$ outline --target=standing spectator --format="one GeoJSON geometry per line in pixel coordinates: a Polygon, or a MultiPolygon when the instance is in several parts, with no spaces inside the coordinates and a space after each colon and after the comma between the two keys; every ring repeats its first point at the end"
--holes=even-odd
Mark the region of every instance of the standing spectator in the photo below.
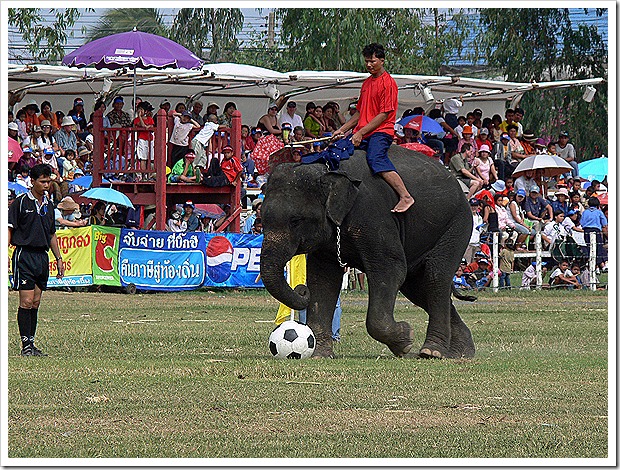
{"type": "Polygon", "coordinates": [[[459,137],[459,139],[462,139],[462,133],[463,129],[466,124],[466,117],[464,116],[460,116],[456,119],[458,124],[454,129],[457,133],[459,137]]]}
{"type": "Polygon", "coordinates": [[[490,139],[494,142],[499,142],[501,136],[504,132],[501,130],[500,126],[502,122],[502,117],[498,114],[496,114],[492,116],[491,121],[493,125],[492,132],[492,134],[490,134],[490,139]]]}
{"type": "Polygon", "coordinates": [[[73,104],[73,108],[69,111],[67,115],[71,117],[76,124],[76,130],[78,134],[86,131],[87,122],[84,111],[84,101],[80,98],[75,98],[73,104]]]}
{"type": "MultiPolygon", "coordinates": [[[[568,132],[564,131],[560,133],[557,145],[556,146],[557,155],[564,159],[568,163],[572,166],[571,175],[575,178],[579,178],[579,170],[577,160],[576,152],[574,147],[569,141],[569,136],[568,132]]],[[[565,174],[565,178],[569,175],[567,174],[569,173],[565,174]]]]}
{"type": "Polygon", "coordinates": [[[440,109],[434,109],[429,112],[428,117],[434,120],[440,124],[444,132],[437,135],[437,138],[440,139],[444,147],[444,153],[442,161],[445,163],[449,161],[449,159],[454,153],[456,151],[459,138],[459,134],[455,131],[453,127],[449,125],[447,121],[442,117],[440,109]]]}
{"type": "Polygon", "coordinates": [[[189,152],[189,135],[192,129],[198,129],[201,127],[197,122],[193,120],[189,112],[185,111],[181,114],[175,111],[173,112],[174,120],[174,126],[169,141],[172,145],[172,149],[170,153],[170,159],[173,166],[182,159],[185,154],[189,152]]]}
{"type": "Polygon", "coordinates": [[[530,187],[529,195],[526,199],[524,205],[526,216],[530,221],[538,222],[538,231],[545,220],[553,220],[553,212],[550,204],[540,194],[540,189],[536,184],[530,187]]]}
{"type": "Polygon", "coordinates": [[[523,109],[518,107],[519,108],[515,108],[514,112],[513,123],[518,126],[517,127],[517,137],[520,138],[523,136],[524,132],[522,122],[525,113],[523,109]]]}
{"type": "Polygon", "coordinates": [[[510,275],[514,272],[514,246],[511,242],[506,242],[502,248],[499,253],[499,268],[500,272],[499,277],[499,288],[506,288],[510,289],[511,287],[510,275]]]}
{"type": "Polygon", "coordinates": [[[480,201],[472,197],[469,201],[470,206],[473,220],[473,225],[472,232],[470,236],[470,240],[467,248],[465,252],[464,257],[468,263],[471,263],[475,253],[477,253],[480,248],[480,229],[483,224],[482,217],[479,212],[480,201]]]}
{"type": "Polygon", "coordinates": [[[209,167],[210,160],[216,152],[216,147],[214,144],[215,139],[214,136],[219,127],[219,124],[209,121],[207,121],[199,132],[196,133],[191,142],[191,147],[194,152],[196,157],[193,164],[194,165],[197,178],[196,182],[200,182],[202,171],[203,170],[209,167]]]}
{"type": "Polygon", "coordinates": [[[224,112],[218,116],[218,124],[224,127],[232,128],[232,119],[233,113],[238,109],[235,103],[231,101],[226,103],[224,107],[224,112]]]}
{"type": "Polygon", "coordinates": [[[476,117],[473,112],[468,112],[466,116],[466,125],[469,125],[472,129],[473,137],[477,139],[479,128],[473,124],[475,123],[476,117]]]}
{"type": "MultiPolygon", "coordinates": [[[[177,114],[181,114],[185,111],[187,111],[187,108],[185,104],[186,103],[180,102],[175,105],[175,112],[179,113],[177,114]]],[[[205,120],[206,120],[206,115],[204,116],[205,120]]]]}
{"type": "Polygon", "coordinates": [[[505,120],[501,122],[499,127],[502,132],[508,132],[508,126],[514,124],[518,132],[518,126],[514,121],[514,117],[515,113],[514,109],[508,108],[510,109],[506,109],[505,114],[505,120]]]}
{"type": "Polygon", "coordinates": [[[64,266],[57,241],[54,220],[54,209],[46,194],[49,189],[51,170],[48,165],[37,165],[31,170],[32,190],[17,197],[9,208],[8,219],[8,244],[16,246],[12,257],[13,289],[19,290],[19,304],[17,319],[22,348],[21,356],[44,356],[47,355],[34,345],[38,314],[43,290],[47,289],[50,265],[48,251],[51,249],[56,261],[59,279],[64,276],[64,266]]]}
{"type": "Polygon", "coordinates": [[[280,126],[285,123],[289,123],[293,129],[299,126],[303,127],[303,122],[302,117],[296,114],[296,110],[297,106],[295,101],[289,101],[286,108],[286,112],[282,113],[280,120],[280,126]]]}
{"type": "Polygon", "coordinates": [[[600,203],[599,199],[595,197],[591,197],[588,201],[588,207],[581,215],[581,226],[584,232],[584,236],[588,247],[588,255],[590,244],[590,233],[596,233],[596,241],[597,245],[596,254],[596,262],[600,269],[604,269],[607,262],[607,251],[604,245],[604,239],[608,234],[608,222],[603,212],[599,209],[600,203]]]}
{"type": "Polygon", "coordinates": [[[111,126],[110,121],[108,115],[105,114],[106,109],[106,105],[105,104],[102,100],[99,100],[95,102],[93,113],[91,113],[90,117],[89,122],[93,122],[94,114],[97,110],[101,109],[102,111],[102,124],[104,128],[110,128],[111,126]]]}
{"type": "Polygon", "coordinates": [[[109,122],[111,127],[118,124],[122,127],[131,127],[132,123],[132,119],[130,115],[126,112],[122,110],[124,104],[124,100],[122,96],[118,96],[114,98],[112,108],[113,108],[107,115],[109,122]]]}
{"type": "Polygon", "coordinates": [[[50,102],[46,100],[42,102],[41,107],[41,113],[38,117],[39,126],[43,127],[43,121],[47,120],[55,133],[60,127],[55,114],[52,111],[52,107],[50,102]]]}
{"type": "Polygon", "coordinates": [[[168,114],[171,108],[171,104],[169,100],[167,99],[163,99],[165,100],[162,100],[159,106],[160,109],[162,109],[168,114]]]}
{"type": "Polygon", "coordinates": [[[461,107],[463,106],[462,97],[459,97],[459,99],[453,98],[449,98],[443,101],[444,116],[445,120],[448,125],[454,129],[458,126],[458,122],[457,117],[461,107]]]}
{"type": "MultiPolygon", "coordinates": [[[[154,133],[149,130],[154,128],[155,123],[152,116],[153,106],[147,101],[142,101],[136,107],[137,116],[134,120],[134,126],[145,130],[137,131],[137,141],[136,154],[138,161],[140,170],[144,171],[151,170],[147,162],[154,160],[154,133]]],[[[148,173],[138,174],[136,176],[140,179],[148,179],[148,173]]]]}
{"type": "Polygon", "coordinates": [[[272,102],[269,106],[267,113],[260,118],[257,124],[257,127],[260,127],[266,130],[271,134],[276,135],[281,135],[282,131],[278,125],[277,118],[278,106],[272,102]]]}
{"type": "Polygon", "coordinates": [[[99,225],[103,226],[108,225],[108,221],[105,215],[106,203],[102,201],[97,201],[91,210],[91,214],[89,218],[89,225],[99,225]]]}
{"type": "Polygon", "coordinates": [[[204,124],[204,119],[201,115],[200,113],[202,112],[203,108],[203,104],[201,101],[197,100],[198,101],[193,102],[191,111],[190,112],[191,118],[201,126],[204,124]]]}

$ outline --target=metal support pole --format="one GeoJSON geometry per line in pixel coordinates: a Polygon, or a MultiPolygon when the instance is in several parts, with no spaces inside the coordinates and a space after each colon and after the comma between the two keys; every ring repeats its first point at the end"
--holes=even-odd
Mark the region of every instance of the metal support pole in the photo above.
{"type": "Polygon", "coordinates": [[[597,288],[598,280],[596,274],[596,266],[597,244],[597,232],[590,232],[589,235],[590,238],[589,243],[589,262],[588,267],[590,274],[590,282],[589,289],[595,291],[597,288]]]}
{"type": "Polygon", "coordinates": [[[499,278],[499,268],[498,264],[499,258],[499,238],[500,232],[492,232],[492,240],[493,252],[492,257],[493,271],[494,275],[492,280],[492,284],[493,292],[498,292],[499,278]]]}

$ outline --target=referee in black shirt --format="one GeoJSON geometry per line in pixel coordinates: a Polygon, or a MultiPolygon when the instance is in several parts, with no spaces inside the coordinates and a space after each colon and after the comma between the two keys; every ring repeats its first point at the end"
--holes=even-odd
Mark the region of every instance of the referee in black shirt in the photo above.
{"type": "Polygon", "coordinates": [[[46,290],[49,274],[49,252],[50,247],[57,261],[59,279],[64,276],[64,267],[58,245],[55,231],[54,208],[48,197],[52,171],[48,164],[37,164],[30,171],[32,186],[30,191],[17,197],[9,207],[8,222],[9,245],[15,245],[15,250],[12,257],[13,280],[12,288],[19,291],[19,305],[17,317],[22,346],[21,356],[47,356],[33,344],[37,323],[37,317],[42,291],[46,290]]]}

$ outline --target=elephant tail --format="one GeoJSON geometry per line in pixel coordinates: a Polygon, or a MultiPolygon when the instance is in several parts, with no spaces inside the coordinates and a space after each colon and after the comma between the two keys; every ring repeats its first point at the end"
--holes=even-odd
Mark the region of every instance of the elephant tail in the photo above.
{"type": "Polygon", "coordinates": [[[472,295],[465,295],[460,292],[459,291],[453,284],[452,286],[452,293],[456,298],[460,300],[472,302],[477,300],[477,297],[472,295]]]}

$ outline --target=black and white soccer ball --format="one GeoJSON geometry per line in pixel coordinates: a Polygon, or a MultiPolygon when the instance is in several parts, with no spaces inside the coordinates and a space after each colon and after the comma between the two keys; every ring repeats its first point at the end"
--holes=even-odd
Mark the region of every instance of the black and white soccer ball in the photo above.
{"type": "Polygon", "coordinates": [[[280,359],[303,359],[311,357],[314,351],[316,342],[315,337],[311,329],[306,325],[296,321],[288,320],[276,327],[271,334],[269,338],[269,349],[274,357],[280,359]]]}

